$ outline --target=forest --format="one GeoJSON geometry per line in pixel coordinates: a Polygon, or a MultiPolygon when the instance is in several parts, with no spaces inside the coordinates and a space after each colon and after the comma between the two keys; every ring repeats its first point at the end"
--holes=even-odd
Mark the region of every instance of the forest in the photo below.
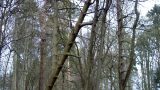
{"type": "Polygon", "coordinates": [[[142,16],[143,12],[140,9],[147,0],[0,0],[0,90],[160,90],[160,5],[156,4],[149,10],[145,16],[142,16]]]}

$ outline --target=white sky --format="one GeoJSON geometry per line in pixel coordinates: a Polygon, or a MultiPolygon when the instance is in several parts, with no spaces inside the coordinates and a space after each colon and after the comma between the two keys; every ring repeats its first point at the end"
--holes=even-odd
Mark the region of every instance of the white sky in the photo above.
{"type": "Polygon", "coordinates": [[[149,10],[151,10],[155,4],[160,4],[160,0],[146,0],[148,1],[142,2],[139,4],[139,9],[141,13],[142,16],[145,16],[149,10]]]}

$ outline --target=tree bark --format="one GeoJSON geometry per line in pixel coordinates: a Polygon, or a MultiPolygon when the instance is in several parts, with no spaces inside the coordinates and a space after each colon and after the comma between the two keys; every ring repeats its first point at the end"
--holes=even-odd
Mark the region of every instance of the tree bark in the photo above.
{"type": "Polygon", "coordinates": [[[135,41],[135,36],[136,30],[135,32],[139,18],[139,13],[137,9],[138,1],[138,0],[135,1],[135,5],[134,10],[135,10],[136,18],[133,25],[132,30],[133,30],[131,42],[131,46],[129,58],[130,61],[129,66],[126,66],[126,63],[123,62],[123,47],[122,49],[123,43],[122,44],[123,40],[123,32],[122,34],[123,30],[123,21],[122,17],[121,0],[117,0],[117,12],[118,28],[118,45],[119,49],[118,64],[119,64],[118,66],[119,70],[118,68],[119,78],[119,89],[121,90],[125,90],[126,85],[132,70],[133,64],[135,60],[134,58],[135,54],[134,56],[135,41]]]}
{"type": "Polygon", "coordinates": [[[73,32],[70,34],[69,39],[64,49],[64,52],[62,56],[58,62],[58,64],[55,68],[54,70],[56,71],[52,72],[50,76],[46,85],[46,86],[45,90],[52,90],[53,86],[55,83],[62,68],[64,64],[64,63],[66,60],[68,56],[67,53],[69,53],[71,49],[71,47],[72,47],[77,36],[80,29],[81,29],[81,25],[83,21],[85,16],[86,16],[86,13],[88,9],[91,4],[91,0],[87,0],[86,2],[85,0],[84,8],[83,6],[82,12],[81,12],[77,22],[74,28],[73,27],[73,32]]]}
{"type": "Polygon", "coordinates": [[[46,46],[45,48],[46,38],[46,20],[45,7],[46,1],[43,7],[41,12],[40,10],[39,16],[40,14],[39,19],[39,20],[41,28],[41,34],[40,49],[40,73],[39,76],[40,74],[39,79],[39,90],[44,90],[44,74],[45,62],[45,58],[46,54],[45,50],[46,46]]]}
{"type": "Polygon", "coordinates": [[[135,62],[135,57],[134,59],[135,55],[135,49],[134,51],[135,47],[135,41],[136,29],[139,19],[140,14],[137,9],[138,4],[138,0],[135,1],[134,11],[135,9],[136,18],[133,24],[132,30],[133,30],[132,36],[131,43],[130,56],[129,54],[130,59],[129,57],[130,63],[128,67],[124,82],[123,83],[123,87],[124,85],[123,90],[124,90],[126,86],[126,84],[128,80],[132,70],[134,62],[135,62]]]}
{"type": "Polygon", "coordinates": [[[87,75],[86,80],[84,90],[93,90],[93,83],[91,77],[93,67],[94,61],[94,50],[93,50],[95,45],[96,37],[96,28],[97,30],[96,26],[98,21],[99,15],[98,17],[99,12],[98,14],[99,2],[99,0],[96,0],[95,12],[92,26],[91,32],[91,36],[90,37],[88,46],[89,46],[88,50],[87,63],[87,67],[86,65],[87,69],[86,67],[87,71],[87,73],[86,77],[87,75]]]}
{"type": "Polygon", "coordinates": [[[12,89],[15,90],[19,90],[18,87],[18,59],[16,54],[14,54],[13,59],[13,68],[14,66],[13,71],[13,78],[12,81],[13,79],[12,84],[12,89]]]}
{"type": "MultiPolygon", "coordinates": [[[[52,45],[52,54],[53,52],[52,57],[52,62],[53,60],[52,65],[52,70],[50,71],[55,72],[55,70],[56,72],[55,67],[57,67],[59,59],[58,52],[59,54],[58,49],[58,44],[57,46],[58,42],[58,33],[59,27],[58,22],[59,24],[59,20],[58,17],[59,19],[58,14],[58,5],[57,1],[54,1],[54,4],[53,4],[55,12],[54,15],[54,27],[52,33],[53,31],[52,45]]],[[[55,88],[56,89],[57,89],[56,85],[55,88]]]]}
{"type": "Polygon", "coordinates": [[[118,37],[118,50],[119,48],[118,55],[118,67],[119,81],[119,90],[123,90],[122,87],[123,89],[123,84],[122,84],[124,80],[124,78],[123,74],[125,73],[123,69],[124,69],[124,65],[122,53],[123,53],[122,45],[123,35],[122,31],[123,29],[123,23],[122,14],[122,10],[121,5],[122,7],[121,0],[117,0],[117,17],[118,29],[117,33],[118,37]]]}

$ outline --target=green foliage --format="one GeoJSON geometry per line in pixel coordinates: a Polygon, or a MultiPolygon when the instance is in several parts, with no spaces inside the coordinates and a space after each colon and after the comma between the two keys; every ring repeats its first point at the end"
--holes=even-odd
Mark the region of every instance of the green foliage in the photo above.
{"type": "Polygon", "coordinates": [[[156,85],[156,89],[158,84],[160,85],[160,67],[158,67],[155,72],[154,82],[156,85]]]}
{"type": "MultiPolygon", "coordinates": [[[[144,61],[144,64],[145,62],[149,64],[150,65],[152,65],[151,62],[155,62],[156,63],[153,58],[155,58],[157,61],[158,57],[157,56],[159,55],[160,51],[160,6],[158,5],[156,5],[148,12],[147,16],[152,23],[151,23],[149,28],[148,28],[143,32],[141,34],[138,38],[137,41],[137,46],[136,48],[140,57],[140,59],[144,59],[142,60],[141,61],[141,65],[144,61]],[[147,58],[148,56],[148,60],[147,58]]],[[[148,68],[147,77],[147,78],[154,77],[152,80],[154,79],[154,84],[157,84],[152,86],[154,87],[159,84],[160,84],[160,67],[157,68],[157,66],[155,67],[153,66],[152,68],[150,67],[146,67],[148,68]],[[150,69],[154,69],[152,70],[155,70],[155,74],[151,75],[149,74],[153,71],[150,69]],[[156,67],[156,70],[155,69],[156,67]]],[[[146,68],[145,64],[142,66],[145,66],[146,68]]]]}
{"type": "Polygon", "coordinates": [[[159,26],[160,28],[159,24],[160,26],[160,6],[156,5],[152,8],[154,9],[152,9],[148,12],[147,16],[151,22],[153,22],[151,25],[151,27],[142,33],[137,40],[137,49],[140,50],[144,50],[145,52],[147,51],[152,52],[154,48],[155,49],[159,49],[160,37],[160,31],[159,26]]]}
{"type": "Polygon", "coordinates": [[[153,24],[156,25],[160,24],[160,6],[156,5],[153,7],[154,8],[150,10],[147,15],[151,20],[152,22],[153,20],[153,24]]]}
{"type": "Polygon", "coordinates": [[[33,0],[24,0],[24,1],[20,6],[20,10],[21,18],[25,18],[28,17],[26,18],[33,17],[33,15],[35,15],[38,10],[38,8],[36,2],[33,0]]]}

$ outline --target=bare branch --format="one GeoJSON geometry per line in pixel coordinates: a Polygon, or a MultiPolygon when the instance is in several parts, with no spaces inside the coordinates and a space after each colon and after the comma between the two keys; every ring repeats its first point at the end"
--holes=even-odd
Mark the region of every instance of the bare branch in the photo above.
{"type": "Polygon", "coordinates": [[[88,25],[92,25],[93,24],[92,20],[91,22],[85,22],[81,24],[81,27],[88,25]]]}

